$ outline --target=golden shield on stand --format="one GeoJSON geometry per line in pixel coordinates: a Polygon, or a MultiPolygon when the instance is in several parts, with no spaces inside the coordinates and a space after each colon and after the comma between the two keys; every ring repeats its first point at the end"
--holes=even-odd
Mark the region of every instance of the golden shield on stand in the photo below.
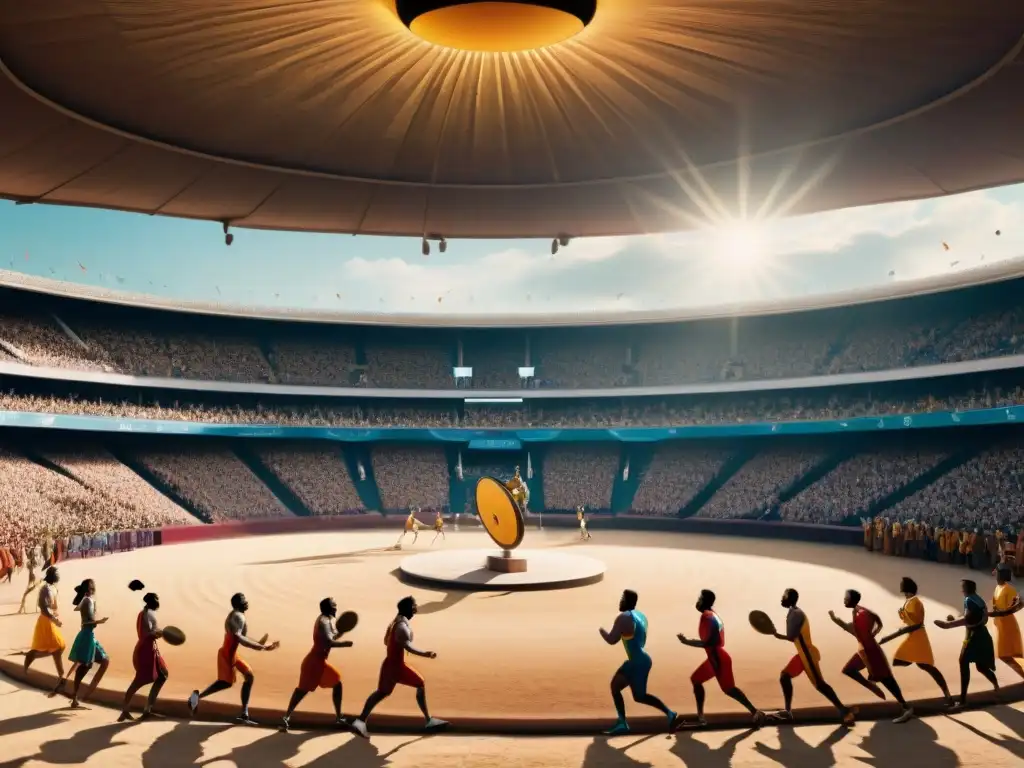
{"type": "Polygon", "coordinates": [[[503,483],[493,477],[482,477],[477,483],[475,492],[477,509],[480,521],[496,545],[507,551],[519,546],[525,534],[525,521],[522,513],[512,494],[503,483]]]}

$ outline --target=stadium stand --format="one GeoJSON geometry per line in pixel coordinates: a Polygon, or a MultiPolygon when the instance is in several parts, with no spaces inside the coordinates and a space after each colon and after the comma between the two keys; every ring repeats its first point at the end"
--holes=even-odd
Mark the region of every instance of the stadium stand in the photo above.
{"type": "Polygon", "coordinates": [[[582,504],[591,512],[610,511],[614,481],[619,464],[620,450],[617,445],[575,446],[555,446],[548,450],[544,463],[545,472],[543,477],[546,506],[549,511],[564,512],[573,511],[577,505],[582,504]]]}

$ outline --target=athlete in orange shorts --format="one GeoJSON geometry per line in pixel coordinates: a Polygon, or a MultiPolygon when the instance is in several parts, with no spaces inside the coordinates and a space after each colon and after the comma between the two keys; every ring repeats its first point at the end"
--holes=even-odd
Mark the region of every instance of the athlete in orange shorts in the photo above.
{"type": "Polygon", "coordinates": [[[409,621],[419,611],[414,597],[408,596],[397,602],[398,614],[388,627],[385,634],[386,657],[381,666],[377,689],[368,698],[360,715],[352,724],[353,730],[364,738],[368,736],[366,722],[374,707],[390,695],[399,684],[416,689],[416,700],[425,719],[425,727],[429,730],[438,730],[448,725],[446,721],[431,717],[426,703],[425,682],[420,674],[406,663],[406,652],[427,659],[436,658],[436,652],[419,650],[412,645],[413,636],[409,621]]]}
{"type": "Polygon", "coordinates": [[[792,720],[792,708],[793,690],[792,679],[806,673],[813,686],[839,710],[843,724],[848,727],[854,724],[854,712],[840,701],[834,690],[822,677],[819,665],[820,655],[812,641],[809,621],[805,613],[798,606],[799,595],[796,589],[789,588],[784,592],[781,603],[788,611],[785,633],[775,633],[774,638],[794,643],[796,653],[783,670],[780,676],[780,683],[784,694],[785,710],[772,715],[774,720],[792,720]]]}
{"type": "Polygon", "coordinates": [[[319,688],[331,688],[337,725],[345,725],[341,710],[343,688],[339,671],[327,662],[331,648],[348,648],[354,644],[350,641],[339,641],[343,633],[338,632],[334,624],[334,618],[337,614],[337,603],[331,598],[325,598],[320,603],[320,615],[317,619],[313,631],[313,646],[301,663],[299,683],[294,691],[282,723],[282,730],[288,730],[291,716],[298,705],[307,694],[319,688]]]}
{"type": "Polygon", "coordinates": [[[237,650],[240,646],[257,651],[274,651],[280,646],[278,641],[266,645],[252,640],[247,635],[247,625],[245,614],[249,605],[243,593],[237,593],[231,597],[231,611],[225,621],[225,634],[223,643],[217,654],[217,680],[201,692],[197,690],[193,691],[188,700],[190,717],[196,714],[200,700],[231,687],[236,683],[238,673],[242,674],[244,680],[241,692],[241,713],[236,719],[237,723],[245,725],[256,725],[249,717],[248,706],[254,681],[254,675],[248,663],[238,656],[237,650]]]}
{"type": "Polygon", "coordinates": [[[713,608],[716,598],[714,591],[703,589],[696,604],[696,609],[701,615],[699,625],[699,639],[691,640],[681,633],[677,635],[680,642],[687,646],[705,649],[707,656],[706,661],[697,668],[691,676],[697,707],[697,726],[705,726],[704,710],[705,696],[704,684],[715,678],[725,694],[742,704],[753,715],[755,725],[759,727],[764,722],[764,714],[755,708],[747,697],[735,684],[731,658],[725,649],[725,639],[724,624],[713,608]]]}

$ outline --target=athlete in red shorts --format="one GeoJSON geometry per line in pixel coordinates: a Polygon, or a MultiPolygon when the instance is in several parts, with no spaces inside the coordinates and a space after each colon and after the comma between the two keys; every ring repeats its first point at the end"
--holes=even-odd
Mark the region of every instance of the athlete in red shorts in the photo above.
{"type": "MultiPolygon", "coordinates": [[[[680,642],[691,647],[704,648],[708,657],[694,672],[691,677],[697,706],[697,726],[707,725],[704,715],[705,692],[703,684],[715,678],[723,692],[746,707],[753,716],[755,725],[760,726],[764,720],[764,716],[735,684],[731,658],[725,649],[724,623],[713,609],[716,597],[713,591],[705,589],[701,592],[695,607],[701,615],[699,625],[699,640],[688,639],[681,633],[677,635],[680,642]]],[[[685,723],[680,727],[688,727],[685,723]]]]}
{"type": "Polygon", "coordinates": [[[430,716],[426,701],[425,682],[420,674],[406,663],[406,653],[429,659],[436,658],[436,652],[419,650],[412,645],[413,636],[409,621],[419,611],[414,597],[408,596],[397,602],[398,615],[387,628],[383,642],[387,649],[385,658],[381,666],[377,689],[368,698],[360,715],[351,725],[354,731],[365,738],[368,734],[366,722],[373,709],[393,692],[396,686],[403,685],[416,689],[416,700],[425,719],[425,727],[429,730],[437,730],[448,726],[447,722],[430,716]]]}

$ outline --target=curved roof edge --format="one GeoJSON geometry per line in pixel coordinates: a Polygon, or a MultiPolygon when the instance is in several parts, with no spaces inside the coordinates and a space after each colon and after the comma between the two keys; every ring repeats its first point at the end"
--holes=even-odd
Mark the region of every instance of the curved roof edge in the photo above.
{"type": "Polygon", "coordinates": [[[946,292],[1024,277],[1024,256],[952,274],[904,281],[899,280],[871,288],[829,293],[786,300],[725,304],[688,310],[684,308],[613,313],[557,313],[533,316],[511,315],[454,314],[443,316],[408,313],[378,313],[272,307],[169,299],[153,295],[113,290],[0,269],[0,287],[27,292],[114,305],[199,315],[290,322],[349,325],[430,328],[541,328],[612,326],[646,324],[663,324],[689,321],[787,314],[860,305],[946,292]]]}

